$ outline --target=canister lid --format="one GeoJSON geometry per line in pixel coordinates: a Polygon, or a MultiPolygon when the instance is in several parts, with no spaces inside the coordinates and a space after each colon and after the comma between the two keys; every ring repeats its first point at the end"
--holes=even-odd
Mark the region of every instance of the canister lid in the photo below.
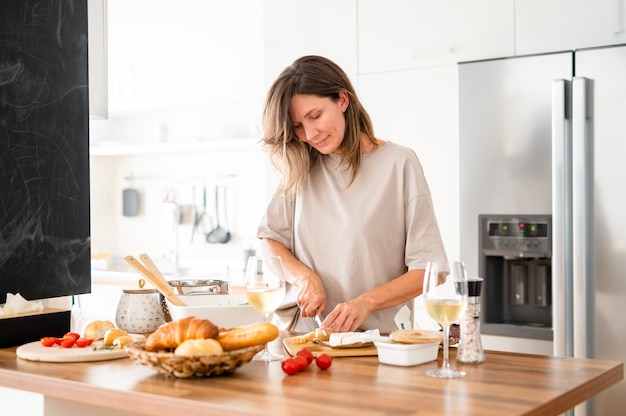
{"type": "Polygon", "coordinates": [[[479,297],[481,293],[483,278],[479,277],[473,277],[468,279],[468,296],[473,297],[479,297]]]}
{"type": "Polygon", "coordinates": [[[155,289],[123,289],[123,293],[128,294],[148,294],[157,293],[157,290],[155,289]]]}

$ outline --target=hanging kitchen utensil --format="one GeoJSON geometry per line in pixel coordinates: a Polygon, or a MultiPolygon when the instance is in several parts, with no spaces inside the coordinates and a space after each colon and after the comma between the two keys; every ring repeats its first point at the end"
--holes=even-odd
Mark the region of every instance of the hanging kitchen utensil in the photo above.
{"type": "Polygon", "coordinates": [[[207,242],[214,244],[224,244],[229,241],[231,236],[230,232],[226,229],[222,228],[220,224],[219,203],[219,189],[216,185],[215,192],[215,205],[216,227],[212,231],[207,234],[206,238],[207,242]]]}
{"type": "Polygon", "coordinates": [[[136,217],[139,213],[139,198],[140,200],[139,192],[133,185],[133,175],[131,174],[129,178],[130,184],[129,188],[123,189],[123,217],[136,217]]]}
{"type": "Polygon", "coordinates": [[[196,187],[193,188],[194,211],[195,211],[193,223],[192,228],[191,242],[193,243],[194,237],[197,230],[203,222],[208,213],[206,213],[207,201],[206,186],[203,187],[202,202],[202,212],[198,212],[196,205],[196,187]]]}

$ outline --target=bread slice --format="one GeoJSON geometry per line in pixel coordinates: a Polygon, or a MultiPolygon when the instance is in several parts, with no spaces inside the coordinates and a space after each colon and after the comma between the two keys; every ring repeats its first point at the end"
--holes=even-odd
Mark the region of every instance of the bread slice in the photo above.
{"type": "Polygon", "coordinates": [[[118,328],[112,328],[108,330],[107,330],[104,336],[103,346],[111,346],[115,343],[113,342],[118,338],[129,335],[126,331],[118,328]]]}
{"type": "Polygon", "coordinates": [[[130,344],[134,342],[134,339],[129,335],[125,335],[118,337],[113,340],[113,346],[121,349],[126,345],[130,344]]]}

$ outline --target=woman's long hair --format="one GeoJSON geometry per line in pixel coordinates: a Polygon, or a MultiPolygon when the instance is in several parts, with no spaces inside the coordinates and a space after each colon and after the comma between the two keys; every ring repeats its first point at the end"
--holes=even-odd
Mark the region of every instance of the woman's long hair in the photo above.
{"type": "Polygon", "coordinates": [[[345,91],[349,97],[349,104],[344,114],[346,121],[346,129],[341,146],[341,164],[352,173],[351,184],[360,169],[362,155],[361,146],[361,135],[365,134],[374,145],[376,142],[370,117],[360,102],[348,77],[338,65],[326,58],[318,56],[304,56],[295,61],[281,73],[269,90],[263,111],[264,147],[268,153],[271,162],[281,175],[278,192],[293,198],[306,184],[310,170],[322,155],[318,150],[298,139],[293,128],[293,123],[289,115],[289,108],[293,96],[297,94],[307,94],[330,98],[334,101],[338,101],[340,92],[345,91]]]}

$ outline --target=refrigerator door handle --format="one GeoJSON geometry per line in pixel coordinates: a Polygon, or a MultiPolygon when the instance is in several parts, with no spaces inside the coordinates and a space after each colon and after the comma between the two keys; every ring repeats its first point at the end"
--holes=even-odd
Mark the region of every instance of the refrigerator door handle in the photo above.
{"type": "Polygon", "coordinates": [[[571,277],[572,251],[571,224],[572,190],[571,143],[571,81],[563,79],[553,80],[552,91],[552,263],[552,278],[553,332],[553,354],[560,356],[573,356],[573,291],[571,277]]]}
{"type": "Polygon", "coordinates": [[[575,327],[574,338],[574,356],[584,358],[593,357],[595,287],[593,273],[594,268],[593,235],[593,171],[594,150],[593,141],[593,80],[581,77],[575,77],[572,82],[572,95],[573,99],[572,110],[573,117],[572,130],[572,213],[573,225],[572,230],[573,252],[573,311],[575,327]]]}

